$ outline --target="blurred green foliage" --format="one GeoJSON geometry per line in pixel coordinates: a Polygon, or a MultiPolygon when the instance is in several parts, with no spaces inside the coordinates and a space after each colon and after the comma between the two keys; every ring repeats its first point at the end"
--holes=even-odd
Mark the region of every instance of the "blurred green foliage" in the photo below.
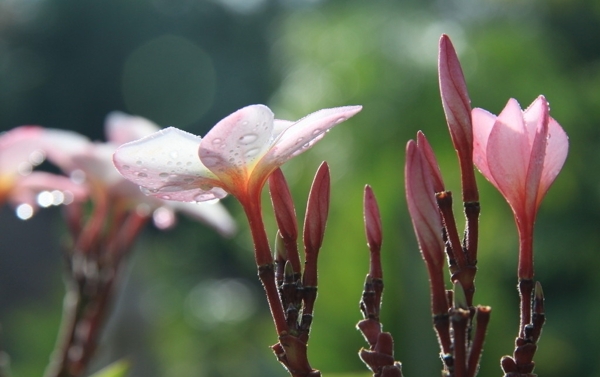
{"type": "MultiPolygon", "coordinates": [[[[356,352],[366,344],[354,327],[360,316],[358,304],[369,260],[362,222],[362,188],[370,183],[380,203],[384,228],[383,262],[386,288],[382,313],[383,328],[394,335],[397,360],[402,360],[406,376],[439,376],[438,348],[430,324],[427,278],[407,213],[403,187],[404,146],[422,129],[435,149],[448,189],[460,192],[456,158],[447,133],[437,86],[437,42],[441,33],[449,34],[459,52],[473,105],[498,113],[512,96],[525,107],[540,93],[550,101],[552,114],[569,134],[571,146],[566,165],[543,203],[536,226],[536,277],[545,286],[547,321],[536,358],[536,373],[545,377],[572,375],[600,376],[597,361],[600,307],[599,236],[600,193],[597,173],[600,168],[600,6],[594,1],[369,1],[253,1],[254,9],[235,8],[236,1],[173,1],[146,1],[91,3],[48,0],[38,2],[38,23],[12,23],[0,14],[0,130],[27,123],[75,129],[99,139],[103,115],[118,108],[200,134],[231,111],[250,103],[267,102],[281,119],[296,119],[320,108],[352,104],[364,105],[362,113],[335,129],[313,149],[284,166],[302,220],[311,178],[322,159],[329,161],[332,177],[332,206],[319,266],[319,293],[309,351],[312,365],[330,375],[364,371],[356,352]],[[137,80],[187,68],[195,72],[188,80],[205,88],[195,90],[177,75],[167,82],[137,80]],[[143,49],[166,40],[167,55],[143,49]],[[143,65],[143,56],[162,60],[143,65]],[[169,108],[156,107],[168,98],[169,108]]],[[[223,240],[208,230],[182,219],[177,228],[166,233],[150,230],[139,241],[126,278],[94,370],[112,360],[132,356],[132,376],[285,376],[268,347],[277,341],[255,272],[250,240],[239,205],[231,198],[224,201],[243,225],[233,240],[223,240]],[[201,301],[208,281],[237,282],[247,290],[236,291],[253,298],[257,305],[235,306],[234,300],[201,301]],[[210,314],[219,301],[229,311],[247,310],[247,314],[225,322],[210,314]]],[[[482,211],[479,265],[475,303],[493,307],[480,376],[500,375],[499,357],[512,353],[518,322],[516,282],[517,240],[511,213],[501,196],[479,175],[482,211]]],[[[0,310],[3,327],[2,345],[12,356],[15,377],[40,375],[52,348],[60,313],[61,284],[46,284],[38,295],[20,296],[19,283],[3,283],[0,310]]],[[[52,263],[46,273],[60,280],[60,263],[52,263]]],[[[270,234],[275,234],[272,215],[266,214],[270,234]]],[[[34,232],[28,223],[17,225],[21,232],[34,232]]],[[[19,253],[23,243],[1,252],[19,253]]],[[[3,10],[18,7],[7,1],[0,3],[3,10]]],[[[14,221],[4,212],[2,222],[14,221]]],[[[269,212],[268,197],[265,193],[265,211],[269,212]]]]}

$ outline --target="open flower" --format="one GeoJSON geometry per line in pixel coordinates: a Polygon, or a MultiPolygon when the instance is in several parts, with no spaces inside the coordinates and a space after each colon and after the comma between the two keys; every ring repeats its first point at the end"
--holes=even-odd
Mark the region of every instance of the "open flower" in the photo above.
{"type": "Polygon", "coordinates": [[[248,218],[255,245],[255,257],[258,266],[268,265],[273,261],[262,220],[260,193],[270,174],[289,159],[307,150],[323,137],[328,130],[359,112],[362,106],[352,106],[324,109],[311,114],[295,122],[274,119],[274,115],[269,108],[263,105],[250,105],[235,112],[216,124],[203,139],[199,137],[175,128],[168,128],[144,138],[121,146],[114,155],[115,166],[124,177],[139,185],[147,195],[175,201],[203,201],[225,197],[229,192],[239,200],[248,218]]]}
{"type": "Polygon", "coordinates": [[[509,204],[514,214],[519,232],[520,244],[519,277],[529,279],[533,278],[533,257],[532,250],[533,226],[540,203],[564,164],[568,151],[568,137],[559,124],[549,116],[549,106],[544,96],[540,96],[523,112],[516,100],[510,99],[501,113],[497,117],[482,109],[472,109],[474,139],[474,163],[481,172],[502,194],[509,204]]]}
{"type": "Polygon", "coordinates": [[[214,228],[224,235],[231,235],[235,229],[235,222],[220,203],[183,203],[169,202],[156,198],[149,197],[141,193],[138,186],[123,178],[115,168],[112,162],[112,155],[120,144],[141,138],[159,130],[158,126],[146,119],[117,112],[113,112],[107,116],[105,124],[107,143],[92,142],[74,132],[52,129],[44,130],[46,144],[54,146],[47,148],[48,159],[59,167],[67,174],[77,180],[82,180],[88,187],[92,196],[97,200],[103,197],[110,201],[112,206],[121,206],[123,210],[129,210],[141,205],[153,212],[155,225],[160,228],[167,228],[173,226],[175,219],[174,211],[179,211],[195,219],[206,223],[214,228]]]}
{"type": "Polygon", "coordinates": [[[74,200],[83,200],[87,194],[87,190],[73,182],[67,177],[40,171],[32,171],[35,167],[43,162],[46,156],[43,128],[35,126],[20,126],[0,135],[0,204],[8,202],[15,206],[26,206],[27,210],[19,216],[27,219],[39,205],[38,196],[42,193],[47,193],[51,198],[51,204],[68,203],[74,200]]]}
{"type": "Polygon", "coordinates": [[[203,139],[175,128],[168,128],[143,139],[121,146],[114,155],[114,161],[117,168],[126,178],[143,187],[148,195],[179,201],[202,201],[224,197],[229,192],[245,205],[254,200],[261,190],[270,174],[286,161],[308,149],[331,128],[361,111],[360,105],[320,110],[296,122],[276,120],[269,108],[263,105],[251,105],[237,111],[219,122],[203,139]]]}

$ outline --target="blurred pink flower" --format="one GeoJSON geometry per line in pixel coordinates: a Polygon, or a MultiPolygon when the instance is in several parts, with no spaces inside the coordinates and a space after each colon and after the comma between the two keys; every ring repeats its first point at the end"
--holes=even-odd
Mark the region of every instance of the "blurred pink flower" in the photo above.
{"type": "Polygon", "coordinates": [[[73,179],[85,184],[96,199],[106,194],[111,206],[122,206],[124,210],[136,209],[147,212],[152,211],[155,225],[162,229],[172,227],[176,219],[174,211],[181,212],[214,228],[224,235],[231,236],[236,228],[234,221],[224,207],[219,203],[185,203],[169,202],[156,198],[148,197],[141,192],[138,186],[123,178],[115,168],[112,159],[112,155],[120,144],[138,139],[160,130],[158,126],[144,118],[117,112],[113,112],[107,116],[105,123],[106,143],[93,142],[73,132],[53,129],[44,129],[44,136],[47,146],[48,159],[59,167],[73,179]]]}
{"type": "Polygon", "coordinates": [[[474,163],[481,172],[503,195],[513,211],[519,232],[520,244],[519,277],[529,279],[533,278],[533,256],[532,251],[533,227],[538,209],[543,198],[564,164],[568,151],[568,137],[559,124],[549,116],[549,108],[546,99],[541,95],[523,112],[516,100],[510,99],[501,113],[497,117],[484,110],[476,108],[472,112],[474,139],[474,163]]]}
{"type": "Polygon", "coordinates": [[[39,206],[57,205],[85,199],[88,191],[83,187],[73,182],[69,178],[62,176],[39,171],[32,171],[35,167],[43,162],[46,156],[45,143],[43,139],[44,129],[36,126],[20,126],[0,135],[0,204],[8,202],[18,208],[28,208],[23,212],[18,212],[19,216],[24,219],[29,218],[39,206]]]}
{"type": "Polygon", "coordinates": [[[175,128],[168,128],[143,139],[121,146],[114,155],[115,164],[123,176],[144,188],[147,195],[178,201],[202,201],[224,197],[229,192],[245,205],[256,198],[270,174],[286,161],[310,148],[316,141],[320,140],[329,129],[354,115],[361,110],[360,105],[320,110],[296,122],[275,119],[270,109],[262,105],[252,105],[239,110],[220,121],[203,139],[175,128]]]}

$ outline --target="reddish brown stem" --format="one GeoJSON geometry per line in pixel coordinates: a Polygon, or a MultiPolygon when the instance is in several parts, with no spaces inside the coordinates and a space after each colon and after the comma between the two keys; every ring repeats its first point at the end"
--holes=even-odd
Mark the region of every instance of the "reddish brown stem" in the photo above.
{"type": "Polygon", "coordinates": [[[518,287],[520,298],[520,322],[519,337],[526,338],[525,327],[531,322],[532,294],[534,285],[533,280],[529,279],[520,279],[519,282],[518,287]]]}
{"type": "Polygon", "coordinates": [[[258,274],[264,288],[276,330],[279,335],[287,333],[288,329],[283,308],[279,296],[273,268],[273,259],[263,222],[260,199],[260,195],[258,194],[253,196],[255,200],[248,200],[242,202],[250,227],[255,249],[255,258],[258,269],[258,274]]]}
{"type": "Polygon", "coordinates": [[[453,332],[453,345],[454,367],[454,377],[466,377],[467,369],[467,357],[466,352],[467,334],[467,330],[470,314],[468,310],[458,308],[454,308],[450,315],[453,332]]]}
{"type": "Polygon", "coordinates": [[[483,346],[488,324],[490,319],[491,308],[487,306],[477,306],[475,315],[476,325],[475,336],[471,345],[467,367],[467,377],[475,377],[478,370],[480,360],[483,349],[483,346]]]}

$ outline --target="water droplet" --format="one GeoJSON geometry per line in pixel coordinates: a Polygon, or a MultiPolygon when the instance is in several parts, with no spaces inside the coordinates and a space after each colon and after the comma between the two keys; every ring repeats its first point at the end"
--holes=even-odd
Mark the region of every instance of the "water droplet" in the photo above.
{"type": "Polygon", "coordinates": [[[169,175],[168,173],[162,172],[164,173],[160,173],[159,176],[159,177],[164,178],[168,177],[169,175]]]}
{"type": "Polygon", "coordinates": [[[222,139],[220,138],[216,138],[212,140],[212,144],[217,145],[221,144],[222,143],[222,139]]]}
{"type": "Polygon", "coordinates": [[[128,165],[123,165],[122,168],[124,170],[129,170],[130,168],[130,166],[128,165]]]}
{"type": "Polygon", "coordinates": [[[346,120],[348,118],[344,117],[342,117],[338,118],[335,122],[335,124],[338,124],[346,120]]]}
{"type": "Polygon", "coordinates": [[[167,200],[171,199],[171,197],[167,195],[163,195],[162,197],[161,195],[161,198],[167,200]]]}
{"type": "Polygon", "coordinates": [[[296,144],[300,144],[304,139],[303,137],[299,137],[296,142],[296,144]]]}
{"type": "Polygon", "coordinates": [[[259,135],[250,133],[243,136],[242,136],[238,139],[238,143],[242,144],[243,145],[248,145],[254,143],[258,138],[258,136],[259,135]]]}
{"type": "Polygon", "coordinates": [[[158,192],[159,191],[155,189],[151,189],[144,187],[140,187],[140,191],[144,194],[146,195],[150,195],[154,194],[158,192]]]}
{"type": "Polygon", "coordinates": [[[137,160],[139,161],[136,161],[137,166],[138,165],[142,165],[142,161],[141,160],[137,160]]]}
{"type": "Polygon", "coordinates": [[[189,183],[194,181],[194,178],[190,177],[187,177],[183,179],[184,182],[189,183]]]}
{"type": "Polygon", "coordinates": [[[253,148],[245,152],[244,156],[248,158],[250,158],[256,156],[260,149],[258,148],[253,148]]]}
{"type": "Polygon", "coordinates": [[[142,178],[146,178],[147,176],[147,174],[142,172],[138,172],[137,175],[138,177],[142,178]]]}
{"type": "Polygon", "coordinates": [[[312,134],[315,135],[317,135],[321,133],[322,131],[322,130],[318,128],[314,130],[313,130],[312,134]]]}
{"type": "Polygon", "coordinates": [[[305,143],[307,144],[304,144],[302,148],[304,148],[305,149],[310,147],[310,143],[305,143]]]}
{"type": "Polygon", "coordinates": [[[178,151],[171,151],[170,154],[169,154],[172,159],[177,159],[179,156],[177,152],[178,151]]]}
{"type": "Polygon", "coordinates": [[[186,166],[191,166],[192,164],[191,160],[190,162],[189,160],[187,163],[186,161],[186,166]]]}
{"type": "Polygon", "coordinates": [[[232,163],[235,161],[235,158],[231,157],[227,160],[232,163]]]}

